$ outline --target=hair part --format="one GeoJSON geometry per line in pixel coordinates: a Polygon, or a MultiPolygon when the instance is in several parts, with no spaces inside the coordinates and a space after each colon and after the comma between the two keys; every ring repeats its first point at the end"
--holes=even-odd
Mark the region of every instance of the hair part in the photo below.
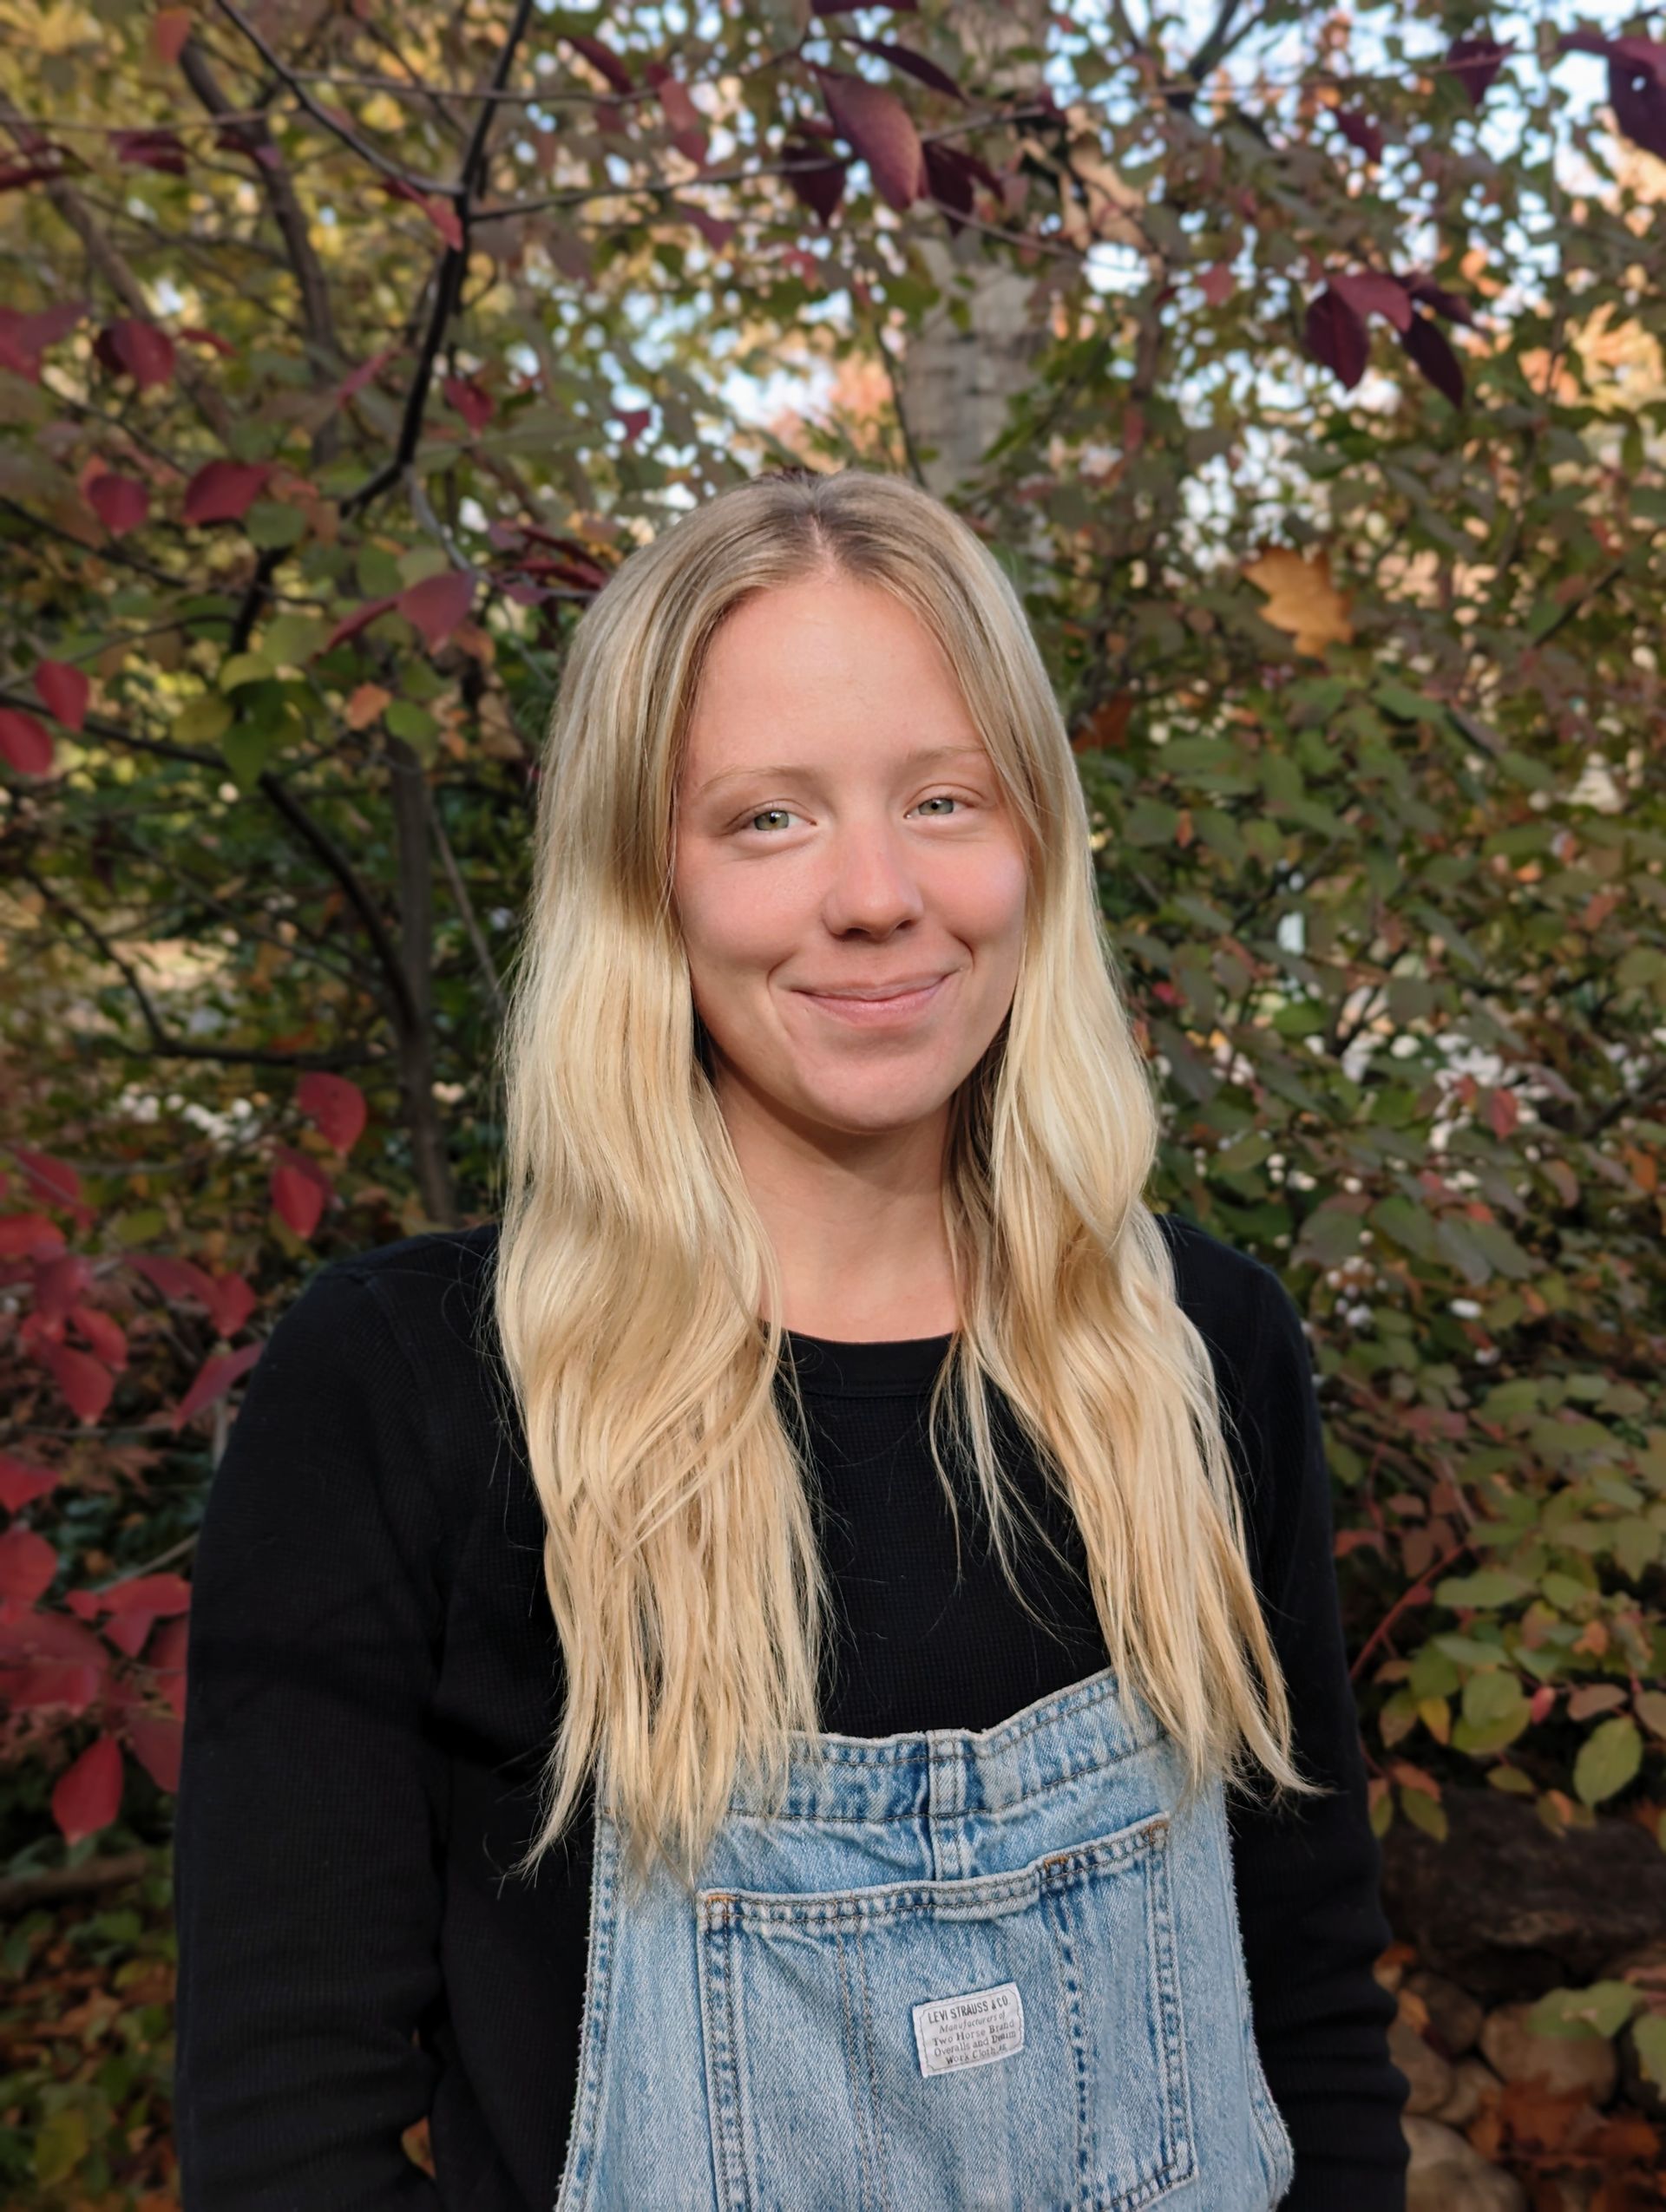
{"type": "Polygon", "coordinates": [[[852,470],[767,474],[715,495],[628,556],[577,623],[548,733],[528,923],[499,1050],[505,1102],[504,1196],[490,1314],[544,1516],[543,1570],[565,1663],[565,1707],[543,1776],[538,1832],[514,1870],[525,1876],[560,1837],[587,1790],[626,1832],[628,1880],[664,1862],[691,1888],[742,1771],[778,1801],[792,1736],[816,1737],[830,1594],[812,1519],[808,1423],[784,1345],[783,1280],[720,1113],[672,898],[678,779],[705,660],[723,620],[747,599],[830,571],[893,595],[941,645],[1026,846],[1029,899],[1018,982],[1004,1025],[951,1102],[941,1204],[961,1319],[929,1403],[930,1450],[960,1535],[949,1458],[971,1464],[1000,1567],[1018,1594],[1012,1489],[998,1462],[986,1393],[996,1387],[1079,1524],[1109,1658],[1123,1694],[1145,1702],[1176,1742],[1185,1803],[1213,1779],[1246,1789],[1253,1761],[1283,1797],[1328,1794],[1294,1769],[1288,1697],[1247,1563],[1243,1520],[1209,1350],[1178,1303],[1168,1241],[1142,1196],[1158,1152],[1159,1107],[1125,1000],[1097,895],[1087,811],[1060,712],[1020,602],[998,562],[964,520],[908,480],[852,470]]]}

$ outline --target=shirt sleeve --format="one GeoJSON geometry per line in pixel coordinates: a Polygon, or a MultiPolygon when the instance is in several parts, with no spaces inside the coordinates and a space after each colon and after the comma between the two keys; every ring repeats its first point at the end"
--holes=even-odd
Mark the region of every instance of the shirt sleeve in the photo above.
{"type": "Polygon", "coordinates": [[[1250,1513],[1256,1580],[1292,1706],[1295,1760],[1301,1772],[1334,1792],[1274,1815],[1234,1793],[1229,1799],[1232,1852],[1257,2049],[1295,2151],[1295,2181],[1282,2202],[1286,2212],[1405,2212],[1409,2150],[1400,2121],[1410,2084],[1389,2058],[1387,2033],[1397,2000],[1374,1977],[1373,1963],[1394,1939],[1380,1896],[1381,1851],[1368,1819],[1365,1761],[1348,1668],[1335,1574],[1331,1486],[1309,1351],[1295,1305],[1276,1276],[1263,1267],[1255,1344],[1242,1376],[1239,1419],[1250,1480],[1250,1513]]]}
{"type": "Polygon", "coordinates": [[[279,1322],[255,1369],[208,1495],[194,1561],[174,1857],[178,1961],[174,2119],[185,2212],[440,2212],[439,2191],[403,2148],[402,2133],[428,2111],[436,2067],[415,2033],[439,1993],[444,1767],[424,1728],[442,1638],[441,1540],[420,1384],[380,1309],[373,1279],[339,1264],[325,1268],[279,1322]]]}

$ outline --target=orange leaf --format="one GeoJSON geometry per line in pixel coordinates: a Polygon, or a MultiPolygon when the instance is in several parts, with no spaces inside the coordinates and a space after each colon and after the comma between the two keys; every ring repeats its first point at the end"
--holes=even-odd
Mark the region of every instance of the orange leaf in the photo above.
{"type": "Polygon", "coordinates": [[[1297,651],[1321,658],[1328,643],[1351,643],[1354,632],[1348,618],[1348,599],[1332,586],[1328,574],[1328,553],[1322,548],[1311,561],[1289,549],[1272,549],[1243,570],[1247,579],[1268,594],[1268,605],[1260,610],[1264,621],[1292,635],[1297,651]]]}

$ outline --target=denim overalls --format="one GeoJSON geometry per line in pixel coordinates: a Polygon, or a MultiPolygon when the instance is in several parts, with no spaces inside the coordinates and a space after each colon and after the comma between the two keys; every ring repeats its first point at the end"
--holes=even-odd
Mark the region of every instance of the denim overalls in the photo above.
{"type": "Polygon", "coordinates": [[[661,1866],[640,1904],[619,1894],[620,1829],[598,1806],[579,2084],[556,2212],[1125,2212],[1164,2202],[1178,2212],[1265,2212],[1291,2185],[1295,2155],[1256,2052],[1221,1785],[1180,1821],[1173,1744],[1145,1704],[1123,1694],[1110,1666],[982,1732],[943,1729],[877,1738],[823,1734],[821,1772],[804,1735],[794,1739],[785,1810],[777,1816],[738,1783],[693,1897],[661,1866]]]}

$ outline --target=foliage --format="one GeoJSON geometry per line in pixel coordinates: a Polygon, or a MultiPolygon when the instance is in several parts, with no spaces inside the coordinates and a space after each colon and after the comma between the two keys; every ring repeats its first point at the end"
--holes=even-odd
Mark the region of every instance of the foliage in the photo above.
{"type": "Polygon", "coordinates": [[[489,1058],[525,882],[537,738],[573,619],[628,546],[713,488],[780,461],[933,470],[928,404],[909,376],[935,309],[966,322],[987,272],[1024,272],[1037,341],[1028,382],[957,502],[1010,568],[1056,675],[1093,810],[1104,907],[1173,1107],[1159,1190],[1280,1270],[1312,1319],[1337,1487],[1337,1549],[1380,1829],[1398,1816],[1442,1834],[1444,1790],[1479,1782],[1530,1797],[1551,1826],[1631,1816],[1666,1840],[1666,1419],[1660,1151],[1666,1140],[1666,845],[1658,659],[1666,304],[1646,239],[1666,170],[1666,49],[1623,25],[1521,27],[1436,0],[1349,18],[1290,0],[1184,24],[1075,11],[990,64],[975,9],[633,10],[603,19],[506,0],[400,10],[293,0],[136,11],[108,0],[1,0],[0,121],[14,148],[0,177],[0,534],[8,576],[0,679],[7,1112],[0,1632],[13,1852],[89,1852],[138,1791],[140,1841],[160,1841],[177,1738],[190,1535],[240,1374],[317,1259],[489,1211],[497,1129],[489,1058]],[[762,424],[746,393],[782,370],[807,397],[762,424]]]}

